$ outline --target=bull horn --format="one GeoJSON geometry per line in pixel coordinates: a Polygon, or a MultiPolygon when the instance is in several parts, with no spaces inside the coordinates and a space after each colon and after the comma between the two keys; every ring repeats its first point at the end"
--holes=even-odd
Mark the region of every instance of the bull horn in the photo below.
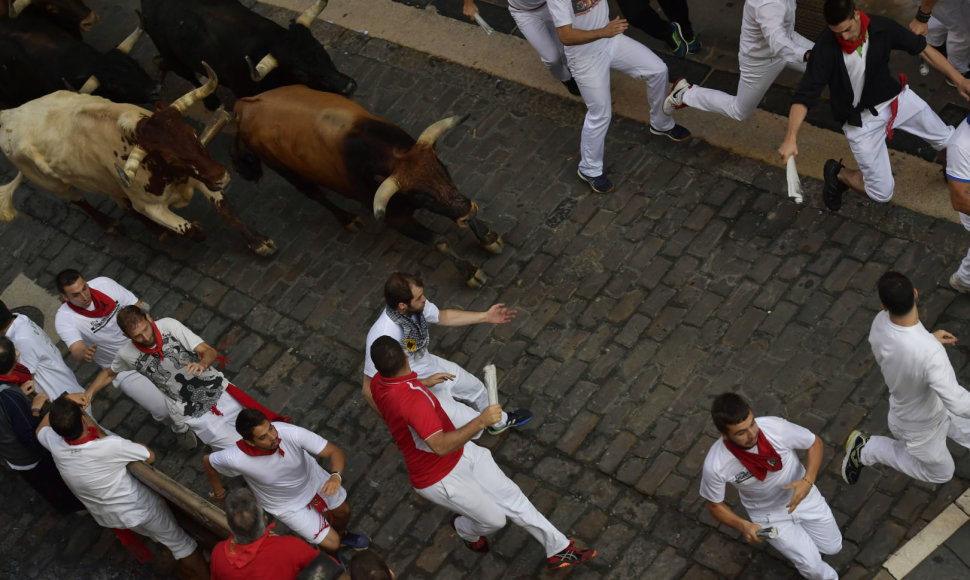
{"type": "Polygon", "coordinates": [[[129,54],[142,35],[143,29],[139,26],[115,48],[124,54],[129,54]]]}
{"type": "Polygon", "coordinates": [[[328,0],[316,0],[313,5],[306,10],[296,19],[296,23],[308,28],[309,28],[312,23],[326,7],[328,3],[328,0]]]}
{"type": "Polygon", "coordinates": [[[15,0],[12,5],[10,9],[9,14],[11,18],[15,18],[28,6],[32,3],[32,0],[15,0]]]}
{"type": "Polygon", "coordinates": [[[453,116],[448,118],[435,122],[423,131],[417,140],[417,144],[429,147],[433,147],[438,138],[439,138],[459,123],[466,117],[457,116],[453,116]]]}
{"type": "Polygon", "coordinates": [[[123,170],[119,172],[119,177],[125,187],[130,187],[135,176],[143,160],[147,154],[147,150],[137,144],[130,152],[123,170]]]}
{"type": "Polygon", "coordinates": [[[259,82],[270,72],[279,66],[278,62],[271,53],[264,57],[254,66],[249,56],[245,56],[245,59],[250,70],[251,79],[255,82],[259,82]]]}
{"type": "Polygon", "coordinates": [[[181,97],[170,105],[180,112],[183,113],[196,102],[207,97],[213,93],[218,83],[218,79],[215,73],[207,63],[203,60],[202,64],[206,71],[207,81],[203,86],[194,89],[181,97]]]}
{"type": "Polygon", "coordinates": [[[392,176],[388,176],[381,184],[375,194],[373,208],[375,217],[379,220],[383,219],[386,212],[387,205],[392,196],[398,192],[400,188],[400,183],[392,176]]]}
{"type": "Polygon", "coordinates": [[[78,91],[81,94],[93,94],[93,92],[99,88],[100,82],[96,76],[92,75],[86,81],[78,91]]]}
{"type": "Polygon", "coordinates": [[[225,106],[221,105],[213,114],[210,120],[201,133],[199,139],[203,147],[207,146],[211,141],[224,127],[231,119],[231,115],[225,110],[225,106]]]}

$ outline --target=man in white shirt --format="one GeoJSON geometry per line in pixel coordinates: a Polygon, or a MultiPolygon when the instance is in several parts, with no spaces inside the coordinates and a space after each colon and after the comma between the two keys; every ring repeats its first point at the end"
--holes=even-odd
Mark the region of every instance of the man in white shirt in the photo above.
{"type": "Polygon", "coordinates": [[[364,550],[371,542],[366,535],[346,530],[351,514],[346,491],[342,485],[345,454],[340,448],[311,431],[281,422],[271,423],[263,413],[254,409],[246,409],[240,413],[235,422],[236,430],[241,437],[233,447],[205,456],[202,461],[215,498],[225,497],[226,493],[218,474],[230,477],[243,476],[262,508],[276,517],[309,543],[329,552],[336,552],[341,545],[364,550]],[[334,471],[328,474],[316,461],[317,457],[328,459],[334,471]]]}
{"type": "Polygon", "coordinates": [[[941,42],[930,42],[932,36],[945,38],[946,58],[958,72],[966,75],[970,70],[970,0],[916,0],[917,12],[909,27],[913,33],[927,37],[927,41],[934,46],[940,46],[941,42]],[[942,30],[934,31],[931,24],[935,24],[942,30]]]}
{"type": "MultiPolygon", "coordinates": [[[[143,304],[133,293],[110,278],[99,277],[87,282],[76,269],[68,269],[59,273],[54,280],[63,302],[55,314],[55,328],[62,341],[67,345],[73,357],[80,362],[94,362],[103,369],[110,367],[119,349],[130,342],[116,323],[116,315],[123,308],[131,304],[144,309],[143,304]]],[[[148,378],[134,371],[124,371],[115,378],[114,385],[148,411],[156,421],[172,424],[163,395],[148,378]]],[[[187,449],[195,448],[196,438],[184,423],[171,426],[178,436],[180,446],[187,449]]]]}
{"type": "Polygon", "coordinates": [[[134,370],[144,375],[164,394],[168,412],[174,421],[185,423],[202,442],[218,450],[233,447],[238,437],[235,428],[235,418],[244,407],[258,407],[276,420],[282,418],[264,408],[228,381],[222,373],[211,365],[218,359],[218,352],[177,320],[166,318],[156,321],[132,304],[122,309],[117,313],[117,323],[129,341],[119,349],[110,367],[103,369],[87,389],[87,395],[91,399],[122,372],[134,370]]]}
{"type": "Polygon", "coordinates": [[[35,387],[52,401],[63,393],[83,393],[84,389],[79,384],[73,372],[67,367],[60,352],[42,328],[33,323],[27,316],[11,313],[5,304],[0,300],[0,331],[12,341],[19,353],[19,362],[32,373],[35,387]]]}
{"type": "Polygon", "coordinates": [[[778,417],[754,417],[750,407],[740,395],[728,392],[715,397],[711,410],[713,421],[722,438],[711,447],[704,462],[700,494],[707,502],[708,511],[718,521],[741,532],[748,543],[757,544],[765,539],[791,562],[803,577],[815,580],[837,580],[838,576],[834,569],[822,560],[821,553],[832,555],[841,551],[841,534],[830,508],[814,484],[823,458],[824,447],[820,439],[809,430],[778,417]],[[743,519],[724,503],[726,484],[734,485],[750,519],[743,519]],[[797,449],[807,449],[805,468],[796,453],[797,449]]]}
{"type": "Polygon", "coordinates": [[[908,278],[901,273],[889,271],[881,277],[878,284],[879,297],[883,309],[874,319],[869,336],[874,357],[880,368],[890,394],[888,425],[895,438],[876,436],[868,437],[859,431],[853,431],[848,438],[842,469],[843,478],[850,484],[856,483],[863,467],[878,464],[887,465],[913,478],[930,483],[945,483],[953,477],[955,466],[946,444],[947,437],[970,449],[970,393],[959,384],[944,348],[957,342],[956,337],[942,329],[930,334],[920,322],[917,305],[918,293],[908,278]]]}
{"type": "Polygon", "coordinates": [[[739,63],[740,75],[736,95],[693,85],[683,78],[677,80],[664,103],[664,111],[671,115],[674,110],[688,106],[723,115],[738,121],[746,120],[754,111],[775,79],[786,66],[804,72],[813,43],[794,31],[796,8],[796,0],[746,0],[743,11],[739,52],[739,63]]]}
{"type": "Polygon", "coordinates": [[[130,530],[149,537],[167,547],[178,562],[180,577],[202,579],[208,577],[208,568],[197,544],[178,524],[164,500],[132,476],[127,469],[128,463],[136,461],[154,462],[154,453],[145,446],[114,435],[103,435],[95,425],[89,425],[81,410],[84,397],[71,398],[66,394],[53,401],[50,411],[37,428],[37,437],[41,444],[50,451],[62,477],[77,498],[82,502],[99,525],[118,530],[130,530]]]}
{"type": "MultiPolygon", "coordinates": [[[[369,386],[377,371],[370,354],[371,345],[382,336],[390,336],[399,342],[406,353],[411,367],[421,380],[437,374],[444,374],[447,380],[437,382],[431,389],[441,403],[443,408],[456,424],[464,425],[476,418],[489,404],[487,392],[481,380],[455,363],[430,353],[430,337],[427,324],[437,324],[443,326],[463,326],[480,323],[500,324],[509,323],[514,317],[517,311],[507,309],[503,303],[495,304],[483,313],[454,309],[439,310],[424,294],[423,282],[418,276],[406,273],[396,272],[389,277],[384,287],[385,303],[381,313],[368,332],[366,340],[362,390],[365,400],[376,410],[369,386]],[[456,399],[469,404],[459,403],[456,399]]],[[[490,434],[498,434],[510,428],[526,424],[531,418],[531,413],[525,409],[503,412],[500,421],[487,429],[490,434]]]]}
{"type": "MultiPolygon", "coordinates": [[[[958,213],[959,218],[965,229],[970,230],[970,115],[964,121],[958,124],[947,147],[946,168],[945,172],[950,196],[951,205],[958,213]]],[[[949,282],[951,287],[961,293],[970,293],[970,249],[958,268],[950,277],[949,282]]]]}
{"type": "Polygon", "coordinates": [[[569,67],[588,109],[583,126],[578,174],[596,193],[608,193],[613,190],[613,183],[605,176],[603,160],[606,134],[611,120],[610,70],[614,68],[645,82],[650,113],[650,130],[652,134],[665,136],[677,142],[687,141],[691,135],[687,129],[676,124],[671,116],[663,111],[663,104],[668,85],[668,71],[664,62],[648,48],[623,34],[628,27],[627,20],[620,18],[609,20],[609,8],[606,0],[548,0],[548,8],[565,51],[569,67]]]}

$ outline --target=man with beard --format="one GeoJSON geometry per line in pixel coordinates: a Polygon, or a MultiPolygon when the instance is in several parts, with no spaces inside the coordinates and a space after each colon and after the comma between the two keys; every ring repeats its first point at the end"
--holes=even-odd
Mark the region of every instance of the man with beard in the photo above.
{"type": "MultiPolygon", "coordinates": [[[[485,313],[453,309],[441,310],[425,297],[422,280],[415,275],[397,272],[388,277],[384,290],[386,305],[368,333],[365,346],[364,378],[362,387],[364,399],[376,410],[370,388],[371,380],[377,372],[370,354],[371,346],[380,336],[390,336],[399,342],[407,355],[411,367],[439,399],[445,411],[456,424],[464,425],[476,418],[489,405],[487,392],[482,381],[456,364],[430,353],[429,323],[444,326],[463,326],[480,323],[502,324],[511,322],[517,311],[507,309],[503,303],[492,305],[485,313]],[[468,401],[468,406],[454,400],[468,401]],[[435,375],[441,375],[434,380],[428,380],[435,375]]],[[[488,433],[497,434],[510,428],[523,425],[532,419],[529,410],[502,411],[501,420],[488,428],[488,433]]]]}
{"type": "Polygon", "coordinates": [[[342,485],[345,454],[340,448],[307,429],[279,422],[272,422],[261,412],[255,409],[244,409],[234,423],[239,437],[234,446],[203,457],[203,465],[215,497],[224,497],[226,493],[219,476],[244,477],[260,505],[308,542],[332,553],[342,546],[363,550],[371,543],[367,535],[346,530],[351,514],[346,491],[342,485]],[[328,460],[333,471],[328,473],[316,461],[317,456],[328,460]]]}
{"type": "Polygon", "coordinates": [[[86,390],[89,399],[124,371],[134,370],[146,376],[165,396],[169,413],[175,422],[184,421],[202,442],[218,450],[233,447],[239,438],[235,428],[236,417],[244,407],[260,409],[274,420],[283,420],[280,416],[267,410],[228,381],[221,372],[212,367],[218,356],[218,352],[180,322],[170,318],[165,318],[155,321],[135,305],[122,308],[116,317],[123,334],[131,340],[120,348],[110,367],[103,370],[86,390]]]}
{"type": "Polygon", "coordinates": [[[838,580],[838,575],[821,557],[820,552],[831,555],[841,551],[841,534],[830,508],[814,484],[823,458],[824,448],[820,439],[808,430],[778,417],[754,417],[750,408],[741,396],[728,392],[715,397],[711,410],[713,421],[722,438],[713,445],[706,456],[699,494],[706,500],[709,512],[718,521],[739,531],[749,543],[761,543],[760,529],[769,543],[790,560],[803,577],[820,580],[838,580]],[[724,503],[727,483],[736,487],[750,519],[746,521],[724,503]],[[803,467],[796,454],[796,449],[807,449],[807,468],[803,467]]]}

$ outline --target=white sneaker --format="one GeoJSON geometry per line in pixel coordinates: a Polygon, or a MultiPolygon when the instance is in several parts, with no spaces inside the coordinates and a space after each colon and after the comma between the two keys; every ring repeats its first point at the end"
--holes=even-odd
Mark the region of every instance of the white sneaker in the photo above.
{"type": "Polygon", "coordinates": [[[952,288],[958,292],[966,294],[966,293],[970,293],[970,285],[964,284],[957,276],[956,272],[951,275],[949,279],[949,283],[952,288]]]}
{"type": "Polygon", "coordinates": [[[683,108],[687,106],[683,101],[683,97],[687,90],[691,88],[692,84],[688,82],[685,78],[679,78],[674,84],[663,103],[663,110],[665,114],[672,115],[675,110],[683,108]]]}

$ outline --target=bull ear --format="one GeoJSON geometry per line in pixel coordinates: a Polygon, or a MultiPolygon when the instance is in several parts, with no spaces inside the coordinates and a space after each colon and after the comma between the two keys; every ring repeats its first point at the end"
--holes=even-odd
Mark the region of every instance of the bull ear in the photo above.
{"type": "Polygon", "coordinates": [[[438,121],[434,123],[424,130],[417,140],[417,145],[422,145],[431,148],[439,138],[458,124],[464,121],[468,116],[467,114],[463,116],[454,116],[438,121]]]}

